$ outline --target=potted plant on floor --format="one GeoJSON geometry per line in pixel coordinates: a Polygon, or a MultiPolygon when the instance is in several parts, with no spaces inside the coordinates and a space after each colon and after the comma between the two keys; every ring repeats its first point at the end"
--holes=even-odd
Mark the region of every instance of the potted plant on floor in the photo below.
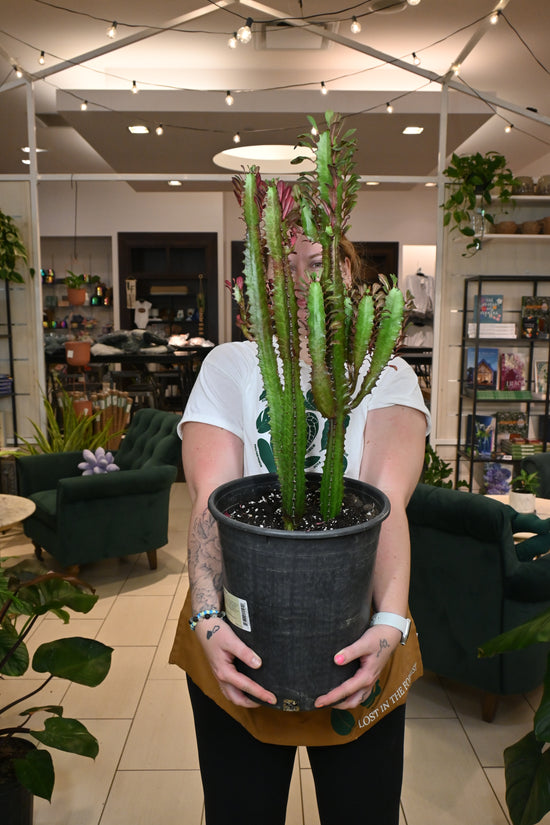
{"type": "Polygon", "coordinates": [[[535,512],[536,506],[536,496],[539,486],[538,472],[528,473],[525,469],[521,469],[518,475],[512,478],[510,482],[511,489],[509,496],[509,503],[517,512],[526,513],[531,513],[535,512]]]}
{"type": "MultiPolygon", "coordinates": [[[[39,645],[31,659],[34,672],[49,674],[41,686],[29,691],[22,682],[22,695],[4,704],[0,709],[0,808],[3,820],[13,825],[30,825],[32,821],[32,795],[51,800],[55,777],[50,747],[94,758],[98,752],[98,742],[80,721],[63,717],[63,707],[54,705],[36,706],[31,698],[46,686],[54,677],[93,687],[101,683],[110,669],[112,648],[92,639],[72,636],[39,645]],[[41,726],[31,726],[31,722],[41,713],[49,714],[41,726]],[[23,705],[16,716],[11,710],[19,705],[23,705]],[[37,749],[34,740],[46,747],[37,749]]],[[[45,570],[35,562],[22,561],[8,568],[0,559],[0,673],[8,689],[13,678],[23,676],[29,669],[29,655],[25,641],[39,618],[50,612],[67,623],[70,617],[69,610],[87,614],[99,598],[87,584],[73,577],[45,570]]]]}
{"type": "MultiPolygon", "coordinates": [[[[515,743],[504,750],[506,790],[506,802],[513,825],[537,825],[550,810],[550,751],[547,746],[550,742],[550,655],[549,653],[544,681],[544,688],[540,704],[535,713],[533,729],[515,743]]],[[[550,609],[533,619],[489,641],[481,646],[479,655],[483,657],[524,649],[534,644],[550,644],[550,609]]]]}
{"type": "Polygon", "coordinates": [[[509,203],[512,197],[512,189],[517,182],[508,166],[504,156],[494,151],[483,154],[479,153],[460,156],[453,152],[450,163],[442,173],[450,180],[446,183],[447,197],[442,206],[444,213],[444,226],[451,226],[451,231],[456,229],[469,240],[466,249],[472,254],[480,250],[485,229],[485,223],[494,224],[494,215],[488,211],[496,198],[502,204],[509,203]]]}
{"type": "MultiPolygon", "coordinates": [[[[302,174],[294,188],[280,181],[264,182],[255,169],[234,181],[246,224],[244,283],[239,278],[234,288],[244,335],[255,342],[267,400],[275,474],[246,477],[217,488],[208,504],[218,524],[224,560],[225,610],[237,634],[244,638],[227,594],[237,594],[242,600],[255,599],[255,605],[272,603],[272,582],[263,582],[264,593],[244,597],[249,584],[261,582],[266,566],[261,553],[272,553],[268,567],[286,582],[306,580],[317,563],[327,579],[304,599],[312,607],[301,624],[289,604],[276,608],[263,620],[254,623],[267,631],[264,640],[246,630],[246,639],[263,659],[262,673],[254,672],[253,678],[274,691],[281,705],[304,710],[312,707],[315,696],[354,673],[355,663],[346,674],[332,662],[331,652],[359,637],[368,624],[370,608],[370,582],[381,521],[389,512],[388,500],[380,490],[345,477],[344,443],[348,415],[373,388],[401,335],[405,303],[402,293],[388,280],[382,285],[346,284],[342,272],[340,242],[348,226],[359,183],[354,167],[354,130],[343,132],[341,117],[328,111],[324,132],[310,119],[318,137],[304,136],[301,145],[314,148],[315,171],[302,174]],[[312,402],[326,421],[326,454],[322,476],[305,472],[308,417],[300,380],[300,318],[299,305],[307,302],[308,314],[305,336],[311,365],[312,402]],[[289,259],[297,233],[322,246],[322,269],[297,298],[289,259]],[[248,525],[239,520],[251,497],[269,507],[272,501],[280,503],[281,518],[248,525]],[[288,624],[314,647],[295,656],[263,652],[288,634],[288,624]],[[312,666],[327,661],[327,671],[308,671],[309,689],[290,683],[297,659],[312,666]],[[350,605],[342,603],[353,579],[360,604],[353,607],[354,620],[342,617],[350,605]],[[344,499],[346,517],[351,514],[357,520],[337,529],[344,499]],[[323,626],[339,626],[341,637],[323,637],[323,626]],[[319,631],[314,640],[302,627],[304,620],[319,631]],[[330,605],[321,603],[322,590],[328,591],[330,605]],[[339,547],[334,552],[329,546],[333,540],[339,547]],[[345,561],[352,567],[343,573],[345,561]]],[[[295,603],[301,598],[287,588],[286,595],[295,603]]]]}

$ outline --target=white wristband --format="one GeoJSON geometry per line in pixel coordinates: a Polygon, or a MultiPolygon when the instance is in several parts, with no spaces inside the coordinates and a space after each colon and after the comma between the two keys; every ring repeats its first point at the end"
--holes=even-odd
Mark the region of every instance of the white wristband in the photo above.
{"type": "Polygon", "coordinates": [[[385,612],[374,613],[371,619],[370,626],[373,626],[381,624],[393,627],[399,630],[402,634],[401,643],[403,646],[406,642],[410,631],[411,620],[394,613],[385,612]]]}

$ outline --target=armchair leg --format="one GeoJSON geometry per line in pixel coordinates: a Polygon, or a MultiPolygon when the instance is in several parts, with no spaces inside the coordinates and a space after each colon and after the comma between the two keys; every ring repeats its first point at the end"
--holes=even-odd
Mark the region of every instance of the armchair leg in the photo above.
{"type": "Polygon", "coordinates": [[[156,548],[155,550],[147,551],[147,556],[149,563],[150,569],[152,570],[156,570],[157,568],[157,553],[156,548]]]}
{"type": "Polygon", "coordinates": [[[498,704],[498,695],[486,692],[482,696],[481,702],[482,716],[483,721],[489,723],[493,722],[498,704]]]}
{"type": "Polygon", "coordinates": [[[34,554],[37,560],[42,561],[43,559],[43,551],[41,546],[35,542],[33,541],[34,550],[34,554]]]}

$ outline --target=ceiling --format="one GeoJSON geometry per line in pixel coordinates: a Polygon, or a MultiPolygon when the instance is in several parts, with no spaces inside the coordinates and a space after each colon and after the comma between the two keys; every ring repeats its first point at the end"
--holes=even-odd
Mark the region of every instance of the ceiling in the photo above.
{"type": "Polygon", "coordinates": [[[369,0],[351,5],[325,0],[273,0],[268,5],[251,0],[56,0],[22,0],[3,4],[0,28],[0,176],[27,173],[22,147],[28,145],[27,103],[34,96],[38,171],[41,176],[61,175],[122,176],[137,191],[168,191],[167,178],[182,180],[181,191],[228,188],[231,173],[213,164],[212,156],[233,146],[233,135],[238,131],[242,145],[294,143],[309,128],[308,113],[319,120],[326,108],[346,113],[348,126],[358,129],[357,171],[366,179],[381,177],[380,189],[408,187],[437,172],[442,79],[450,77],[446,153],[495,150],[504,153],[516,173],[550,153],[550,41],[548,37],[548,0],[424,0],[413,6],[402,0],[369,0]],[[252,42],[230,50],[226,41],[248,18],[252,19],[252,42]],[[127,127],[134,122],[149,126],[149,135],[131,135],[127,127]],[[422,135],[406,136],[401,132],[406,125],[423,126],[422,135]],[[363,28],[358,35],[349,31],[353,13],[363,28]],[[496,26],[487,20],[497,6],[501,12],[496,26]],[[111,40],[105,31],[116,20],[116,37],[111,40]],[[235,97],[233,107],[224,103],[227,90],[235,97]],[[459,60],[461,69],[456,77],[450,68],[459,60]],[[503,132],[507,122],[514,125],[509,135],[503,132]],[[325,83],[329,94],[320,95],[321,82],[325,83]],[[16,79],[15,66],[23,71],[23,79],[16,79]],[[164,131],[159,137],[154,129],[161,123],[164,131]],[[393,114],[386,113],[386,103],[393,104],[393,114]],[[413,51],[422,62],[414,66],[413,51]],[[134,80],[140,92],[131,93],[134,80]]]}

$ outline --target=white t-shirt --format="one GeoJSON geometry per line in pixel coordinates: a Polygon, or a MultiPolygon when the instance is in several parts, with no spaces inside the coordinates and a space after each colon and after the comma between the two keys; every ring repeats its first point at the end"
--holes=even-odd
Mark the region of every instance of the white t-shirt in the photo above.
{"type": "MultiPolygon", "coordinates": [[[[180,434],[183,423],[191,421],[209,424],[228,430],[240,438],[244,446],[244,475],[276,471],[270,444],[270,434],[266,400],[256,354],[257,345],[250,342],[232,342],[216,346],[204,360],[178,427],[180,434]]],[[[369,410],[401,405],[418,409],[426,415],[428,433],[431,420],[419,387],[417,377],[411,367],[401,358],[394,358],[382,373],[373,391],[351,412],[346,432],[345,448],[347,464],[345,475],[357,478],[360,470],[365,422],[369,410]],[[351,445],[360,445],[360,449],[351,449],[351,445]]],[[[309,386],[310,367],[303,363],[301,377],[302,388],[306,398],[306,412],[308,428],[306,467],[308,471],[320,471],[324,462],[323,433],[326,422],[315,408],[309,386]]]]}

